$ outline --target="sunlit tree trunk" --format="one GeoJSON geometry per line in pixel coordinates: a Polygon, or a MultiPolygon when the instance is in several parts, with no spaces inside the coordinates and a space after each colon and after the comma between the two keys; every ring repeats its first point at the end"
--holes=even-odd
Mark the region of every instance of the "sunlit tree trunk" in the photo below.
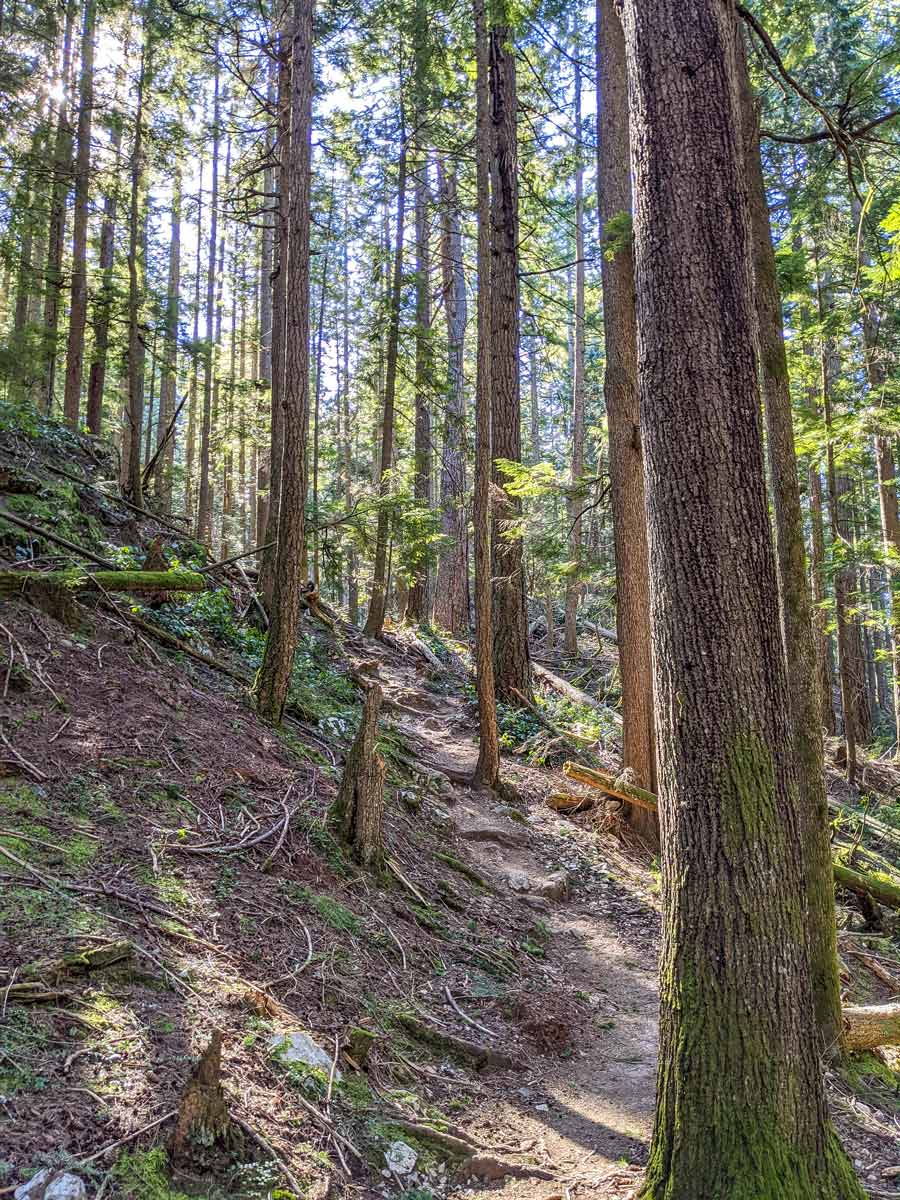
{"type": "MultiPolygon", "coordinates": [[[[609,466],[615,554],[617,631],[622,692],[623,734],[623,763],[640,786],[656,789],[655,743],[649,609],[649,572],[643,456],[639,425],[638,356],[633,248],[629,221],[632,207],[624,34],[612,0],[600,0],[597,13],[598,121],[598,208],[604,252],[601,262],[606,356],[604,389],[609,435],[609,466]]],[[[656,817],[632,805],[628,817],[641,836],[653,843],[659,838],[656,817]]]]}
{"type": "Polygon", "coordinates": [[[442,289],[447,330],[448,358],[448,386],[440,468],[440,495],[442,514],[442,532],[447,541],[440,554],[435,592],[434,619],[437,624],[457,634],[464,634],[469,628],[468,536],[465,504],[466,482],[465,446],[466,404],[464,357],[467,305],[459,205],[455,172],[443,162],[438,163],[442,227],[441,249],[442,289]]]}
{"type": "Polygon", "coordinates": [[[580,578],[582,551],[582,512],[585,501],[581,490],[585,456],[585,269],[582,131],[582,75],[578,57],[580,50],[577,34],[578,22],[576,15],[574,111],[576,168],[575,173],[575,289],[572,400],[572,448],[570,478],[571,493],[568,508],[570,555],[570,573],[567,580],[565,604],[564,639],[565,654],[577,656],[578,646],[576,619],[582,587],[580,578]]]}
{"type": "Polygon", "coordinates": [[[521,501],[505,492],[507,479],[497,461],[521,462],[519,367],[518,197],[516,66],[511,30],[501,3],[488,9],[488,61],[490,90],[491,186],[490,368],[493,481],[497,503],[492,521],[493,619],[494,672],[498,699],[519,705],[517,692],[530,698],[531,684],[523,560],[523,542],[517,527],[522,511],[521,501]]]}
{"type": "Polygon", "coordinates": [[[375,558],[371,593],[364,631],[367,637],[378,637],[382,631],[386,609],[388,565],[389,515],[387,502],[390,491],[390,475],[393,462],[394,416],[403,271],[403,245],[407,167],[407,151],[405,127],[401,116],[399,163],[398,167],[396,241],[394,252],[393,275],[390,293],[390,308],[386,359],[378,490],[380,502],[377,524],[375,558]]]}
{"type": "Polygon", "coordinates": [[[643,1200],[745,1200],[772,1196],[782,1200],[862,1200],[863,1193],[828,1121],[809,975],[802,847],[765,480],[754,339],[748,202],[735,62],[735,9],[721,0],[695,0],[688,21],[679,0],[623,0],[633,167],[641,428],[646,459],[653,651],[659,756],[663,899],[660,1038],[656,1117],[643,1200]]]}
{"type": "Polygon", "coordinates": [[[749,202],[757,345],[775,517],[776,560],[795,761],[798,780],[810,949],[810,970],[822,1051],[827,1054],[840,1047],[842,1028],[829,822],[825,783],[821,709],[817,680],[817,660],[805,550],[804,531],[794,440],[790,384],[784,340],[783,319],[760,150],[758,114],[748,75],[742,29],[738,29],[735,53],[740,89],[749,202]]]}
{"type": "Polygon", "coordinates": [[[198,538],[209,545],[212,535],[211,454],[214,361],[216,261],[218,226],[218,180],[220,136],[220,70],[217,54],[214,66],[210,214],[205,306],[205,333],[203,394],[200,424],[199,475],[196,530],[198,538]]]}
{"type": "Polygon", "coordinates": [[[85,0],[82,31],[77,146],[75,165],[75,202],[73,224],[73,243],[69,325],[67,343],[63,414],[65,421],[74,429],[79,423],[87,314],[87,236],[93,104],[94,37],[96,9],[94,0],[85,0]]]}
{"type": "Polygon", "coordinates": [[[309,409],[310,365],[310,264],[313,62],[313,0],[295,0],[291,36],[291,140],[283,197],[286,202],[284,259],[285,279],[284,372],[282,401],[284,409],[284,449],[282,466],[277,549],[269,630],[256,690],[257,707],[261,715],[272,721],[280,721],[289,689],[300,614],[300,567],[305,537],[306,463],[305,436],[309,409]]]}
{"type": "MultiPolygon", "coordinates": [[[[160,398],[157,431],[157,447],[166,438],[177,407],[177,361],[181,267],[181,224],[182,180],[180,163],[176,161],[173,172],[168,276],[166,297],[163,363],[160,384],[160,398]]],[[[176,433],[173,428],[166,441],[155,476],[155,491],[166,510],[171,508],[176,439],[176,433]]]]}
{"type": "Polygon", "coordinates": [[[474,778],[476,782],[493,789],[497,787],[500,775],[492,635],[491,524],[490,497],[492,453],[491,408],[491,252],[490,165],[491,157],[489,51],[484,0],[473,0],[476,53],[476,163],[478,304],[477,309],[477,352],[475,406],[475,464],[473,510],[475,593],[474,597],[476,682],[479,714],[479,751],[474,778]]]}

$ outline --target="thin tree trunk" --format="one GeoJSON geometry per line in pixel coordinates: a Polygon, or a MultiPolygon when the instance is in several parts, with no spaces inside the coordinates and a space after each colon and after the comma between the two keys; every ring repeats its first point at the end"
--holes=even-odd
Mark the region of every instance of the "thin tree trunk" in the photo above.
{"type": "MultiPolygon", "coordinates": [[[[173,173],[168,279],[166,299],[163,362],[160,384],[159,418],[157,428],[157,445],[159,445],[169,428],[177,407],[177,366],[180,278],[182,181],[180,161],[176,160],[173,173]]],[[[155,477],[155,490],[165,510],[171,509],[176,441],[176,434],[174,429],[166,443],[155,477]]]]}
{"type": "Polygon", "coordinates": [[[719,0],[696,0],[687,21],[679,0],[623,0],[634,184],[641,431],[647,466],[654,676],[660,755],[663,905],[660,1042],[656,1117],[643,1200],[695,1200],[699,1197],[864,1200],[828,1120],[809,973],[800,821],[786,704],[787,682],[778,622],[778,598],[767,503],[755,354],[748,201],[735,61],[735,9],[719,0]]]}
{"type": "MultiPolygon", "coordinates": [[[[342,254],[342,325],[343,439],[342,455],[344,480],[344,494],[348,512],[352,506],[352,449],[350,427],[350,355],[349,351],[350,337],[350,292],[347,205],[345,197],[344,219],[345,233],[342,254]]],[[[349,545],[347,562],[348,586],[348,620],[355,626],[359,621],[359,595],[356,548],[351,538],[349,545]]]]}
{"type": "Polygon", "coordinates": [[[63,413],[65,421],[75,429],[79,422],[87,314],[87,269],[86,262],[93,98],[94,35],[96,11],[95,0],[85,0],[82,31],[77,148],[75,164],[75,202],[73,224],[73,248],[69,327],[68,331],[63,413]]]}
{"type": "Polygon", "coordinates": [[[825,574],[826,568],[821,474],[817,465],[811,465],[808,474],[809,499],[811,534],[810,549],[811,584],[814,619],[814,634],[816,642],[817,676],[817,691],[824,728],[829,735],[836,734],[836,725],[833,698],[833,681],[831,641],[828,632],[828,616],[825,608],[826,602],[825,574]]]}
{"type": "Polygon", "coordinates": [[[490,495],[492,458],[491,401],[491,306],[492,282],[490,176],[491,146],[490,119],[490,72],[485,0],[473,0],[476,54],[476,160],[478,305],[477,310],[477,350],[475,408],[475,458],[473,512],[475,591],[475,643],[476,683],[479,713],[479,752],[474,777],[476,783],[494,789],[500,782],[499,745],[497,726],[492,629],[491,526],[490,495]]]}
{"type": "Polygon", "coordinates": [[[564,629],[564,648],[567,655],[574,656],[578,654],[577,615],[579,600],[583,587],[580,577],[582,553],[582,512],[584,505],[581,480],[584,474],[585,435],[585,286],[583,173],[581,118],[582,76],[579,62],[578,19],[576,11],[575,24],[576,34],[573,53],[575,60],[574,108],[576,165],[575,170],[575,288],[572,405],[572,447],[570,481],[571,492],[568,505],[570,560],[566,589],[564,629]]]}
{"type": "Polygon", "coordinates": [[[516,528],[522,509],[521,501],[505,493],[506,478],[497,461],[521,462],[519,372],[518,194],[516,68],[511,31],[501,7],[488,9],[488,56],[490,91],[491,167],[491,263],[490,286],[491,342],[490,347],[493,478],[498,504],[492,520],[493,620],[494,672],[498,699],[518,705],[518,693],[531,699],[531,687],[522,539],[516,528]]]}
{"type": "Polygon", "coordinates": [[[309,407],[310,330],[310,265],[313,62],[313,0],[295,0],[291,36],[291,142],[286,174],[285,268],[284,385],[284,450],[281,476],[277,550],[269,630],[256,693],[258,711],[268,720],[280,721],[289,688],[300,616],[300,565],[305,538],[306,464],[305,436],[309,407]]]}
{"type": "Polygon", "coordinates": [[[204,162],[201,155],[199,167],[199,179],[202,184],[198,187],[197,200],[196,239],[193,309],[193,346],[189,390],[185,467],[185,513],[194,528],[195,510],[194,497],[194,467],[196,452],[197,407],[199,386],[199,320],[201,304],[201,270],[203,237],[202,222],[203,198],[202,182],[204,162]]]}
{"type": "MultiPolygon", "coordinates": [[[[431,417],[428,393],[433,381],[431,354],[430,252],[428,233],[428,198],[427,159],[421,149],[415,182],[416,310],[415,379],[414,407],[415,415],[414,438],[414,498],[422,506],[430,509],[432,502],[431,479],[431,417]]],[[[407,599],[406,620],[416,625],[426,618],[429,571],[425,556],[416,566],[407,599]]],[[[419,114],[418,125],[424,119],[419,114]]]]}
{"type": "Polygon", "coordinates": [[[75,0],[67,0],[61,74],[61,90],[53,159],[51,197],[44,288],[43,374],[40,406],[48,415],[53,409],[60,309],[64,280],[62,266],[65,232],[67,199],[71,183],[72,132],[69,107],[71,90],[73,29],[76,10],[75,0]]]}
{"type": "Polygon", "coordinates": [[[218,164],[220,140],[220,79],[218,54],[215,54],[211,174],[210,222],[206,287],[204,373],[202,408],[200,427],[200,454],[196,534],[200,541],[210,544],[212,536],[212,500],[210,482],[210,458],[212,415],[214,356],[214,311],[218,222],[218,164]]]}
{"type": "MultiPolygon", "coordinates": [[[[606,358],[604,392],[609,434],[609,467],[615,553],[617,631],[622,692],[623,738],[623,766],[633,774],[635,783],[653,790],[657,786],[649,602],[649,571],[643,455],[639,425],[638,350],[632,237],[612,234],[610,223],[632,210],[624,34],[612,0],[599,0],[597,16],[598,120],[598,208],[604,252],[602,260],[602,278],[606,358]]],[[[653,815],[632,806],[628,817],[639,834],[652,843],[658,841],[658,822],[653,815]]]]}
{"type": "Polygon", "coordinates": [[[284,453],[284,349],[287,222],[287,164],[291,153],[290,100],[290,64],[288,44],[288,31],[284,31],[279,36],[277,147],[278,151],[277,188],[278,193],[273,234],[274,275],[272,293],[271,367],[272,373],[269,470],[269,497],[265,540],[259,542],[270,547],[262,553],[259,582],[267,607],[271,606],[273,596],[280,504],[281,478],[284,453]]]}
{"type": "Polygon", "coordinates": [[[442,289],[447,330],[448,358],[448,390],[440,469],[440,497],[442,513],[442,534],[448,540],[440,554],[435,592],[434,621],[457,635],[468,631],[470,619],[467,522],[465,504],[466,482],[465,446],[466,402],[464,358],[467,305],[459,205],[455,173],[439,160],[438,169],[442,224],[441,254],[442,268],[442,289]]]}
{"type": "Polygon", "coordinates": [[[92,434],[99,435],[101,431],[110,324],[114,299],[113,269],[115,250],[115,234],[118,202],[116,181],[119,173],[122,137],[121,122],[115,121],[111,135],[111,146],[114,156],[113,181],[104,200],[103,220],[101,226],[98,267],[101,275],[101,291],[94,303],[93,336],[93,351],[88,380],[87,411],[87,428],[92,434]]]}
{"type": "Polygon", "coordinates": [[[127,377],[128,384],[127,417],[127,455],[123,455],[127,491],[133,504],[143,505],[141,446],[144,410],[144,375],[145,353],[141,320],[142,307],[145,296],[146,266],[146,223],[142,218],[146,201],[146,172],[144,142],[144,114],[152,48],[152,31],[149,12],[144,19],[144,38],[139,71],[134,139],[131,157],[130,172],[131,185],[129,211],[129,279],[127,377]]]}
{"type": "Polygon", "coordinates": [[[390,489],[390,474],[393,461],[394,416],[403,267],[403,241],[405,212],[407,153],[405,126],[401,115],[397,205],[397,222],[388,332],[378,493],[380,501],[377,525],[375,558],[371,594],[364,631],[368,637],[378,637],[382,631],[385,614],[387,593],[387,564],[389,521],[387,499],[390,489]]]}

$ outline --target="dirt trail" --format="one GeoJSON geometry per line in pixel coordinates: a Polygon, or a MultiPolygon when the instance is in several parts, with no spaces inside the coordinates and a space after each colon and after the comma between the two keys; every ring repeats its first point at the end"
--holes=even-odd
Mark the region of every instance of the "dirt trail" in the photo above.
{"type": "MultiPolygon", "coordinates": [[[[477,757],[472,718],[460,698],[426,691],[427,666],[392,654],[383,656],[377,675],[384,691],[386,711],[425,765],[449,778],[454,786],[444,794],[456,828],[480,872],[499,889],[498,903],[529,903],[549,928],[548,988],[554,977],[580,990],[595,1014],[588,1036],[577,1039],[569,1057],[537,1056],[506,1089],[491,1094],[467,1112],[462,1124],[481,1142],[510,1145],[554,1174],[556,1180],[510,1179],[492,1184],[490,1194],[508,1200],[547,1200],[555,1196],[623,1196],[646,1158],[653,1107],[657,1045],[656,914],[634,888],[617,876],[602,878],[603,858],[591,848],[592,838],[547,809],[540,798],[552,785],[549,773],[504,763],[505,771],[527,798],[527,828],[509,818],[509,809],[492,794],[467,785],[477,757]],[[561,867],[568,870],[574,884],[570,898],[547,901],[532,895],[517,897],[509,886],[510,873],[540,881],[561,867]],[[601,871],[582,871],[588,855],[601,871]]],[[[455,1196],[474,1195],[475,1182],[456,1191],[455,1196]]]]}

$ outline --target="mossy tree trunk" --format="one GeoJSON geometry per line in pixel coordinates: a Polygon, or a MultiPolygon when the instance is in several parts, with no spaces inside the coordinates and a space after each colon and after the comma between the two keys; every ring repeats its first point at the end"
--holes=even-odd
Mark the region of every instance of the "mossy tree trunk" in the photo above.
{"type": "Polygon", "coordinates": [[[793,740],[804,845],[803,858],[808,915],[811,978],[823,1053],[840,1047],[840,994],[827,800],[825,787],[823,738],[811,596],[806,564],[804,530],[793,429],[790,383],[784,339],[782,311],[760,149],[758,109],[750,84],[742,29],[738,28],[736,48],[749,193],[753,279],[755,289],[756,329],[775,517],[776,559],[793,740]]]}
{"type": "Polygon", "coordinates": [[[678,0],[625,0],[622,6],[628,64],[639,343],[641,430],[647,475],[651,602],[663,857],[663,934],[657,1111],[643,1200],[802,1200],[862,1200],[863,1193],[828,1121],[808,965],[801,828],[785,698],[787,689],[766,494],[753,329],[748,203],[735,63],[735,8],[718,0],[697,0],[686,19],[678,0]]]}
{"type": "Polygon", "coordinates": [[[332,817],[342,839],[351,846],[355,858],[365,867],[377,871],[382,868],[384,860],[384,839],[383,828],[385,765],[375,748],[382,697],[381,686],[373,683],[366,695],[359,732],[347,757],[338,795],[332,808],[332,817]]]}
{"type": "Polygon", "coordinates": [[[192,1072],[180,1101],[176,1123],[170,1147],[170,1156],[175,1166],[191,1166],[204,1168],[209,1165],[210,1152],[218,1148],[227,1148],[235,1141],[236,1130],[230,1118],[221,1081],[221,1054],[223,1033],[215,1029],[210,1042],[192,1072]]]}

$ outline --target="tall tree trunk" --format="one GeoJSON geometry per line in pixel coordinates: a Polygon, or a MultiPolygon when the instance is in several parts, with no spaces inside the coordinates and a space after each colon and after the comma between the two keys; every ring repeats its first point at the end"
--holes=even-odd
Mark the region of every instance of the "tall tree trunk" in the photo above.
{"type": "MultiPolygon", "coordinates": [[[[263,174],[264,208],[264,220],[261,238],[258,294],[259,298],[259,339],[258,376],[265,388],[260,392],[259,419],[272,418],[272,277],[273,263],[275,180],[273,166],[268,162],[263,174]]],[[[269,503],[268,491],[269,487],[270,448],[257,451],[255,545],[262,546],[266,543],[269,503]]],[[[273,99],[272,74],[270,70],[269,99],[273,99]]],[[[269,155],[275,154],[274,145],[269,145],[269,155]]]]}
{"type": "Polygon", "coordinates": [[[447,542],[440,551],[435,592],[434,617],[436,624],[456,634],[464,634],[469,628],[469,598],[467,521],[465,504],[466,482],[465,455],[466,402],[464,358],[467,305],[459,205],[455,172],[439,161],[438,168],[442,226],[441,248],[442,290],[447,330],[448,360],[448,389],[440,468],[440,498],[442,514],[442,533],[447,542]]]}
{"type": "Polygon", "coordinates": [[[287,29],[279,34],[277,125],[277,194],[273,242],[273,262],[271,357],[272,381],[269,468],[269,496],[265,543],[269,547],[262,553],[259,579],[260,589],[269,608],[273,600],[280,503],[281,478],[284,453],[284,350],[287,223],[287,171],[291,150],[289,37],[287,29]]]}
{"type": "Polygon", "coordinates": [[[542,457],[541,442],[538,354],[538,334],[537,323],[533,313],[530,313],[527,347],[529,368],[529,406],[531,453],[531,463],[539,463],[542,457]]]}
{"type": "Polygon", "coordinates": [[[389,323],[387,345],[378,491],[380,502],[377,524],[375,558],[371,594],[364,631],[366,636],[377,637],[382,631],[386,607],[387,592],[389,516],[387,501],[390,490],[390,474],[393,462],[394,415],[403,270],[403,250],[407,165],[407,151],[405,126],[401,113],[399,168],[398,175],[396,242],[394,252],[393,277],[391,286],[389,323]]]}
{"type": "MultiPolygon", "coordinates": [[[[428,198],[427,157],[420,147],[415,186],[416,306],[414,468],[414,498],[421,506],[430,508],[432,504],[431,475],[431,416],[429,402],[429,391],[433,384],[431,345],[430,253],[428,230],[428,198]]],[[[417,564],[407,600],[406,620],[416,625],[427,617],[428,565],[423,555],[423,560],[417,564]]]]}
{"type": "Polygon", "coordinates": [[[825,784],[821,710],[817,682],[817,661],[805,551],[804,528],[795,451],[789,374],[784,341],[783,321],[760,150],[758,108],[750,86],[742,29],[738,28],[735,55],[739,79],[749,203],[757,341],[775,517],[776,560],[796,770],[798,782],[809,934],[811,979],[822,1052],[827,1054],[840,1047],[842,1027],[829,821],[825,784]]]}
{"type": "Polygon", "coordinates": [[[277,550],[269,630],[256,693],[258,711],[268,720],[279,721],[286,701],[295,652],[300,611],[300,565],[305,537],[306,459],[305,434],[309,409],[310,330],[310,263],[313,65],[313,0],[294,0],[291,40],[291,139],[285,186],[286,213],[284,254],[285,282],[284,377],[282,399],[284,410],[284,450],[281,476],[277,550]]]}
{"type": "MultiPolygon", "coordinates": [[[[342,361],[343,403],[343,436],[342,455],[345,499],[348,512],[352,506],[352,451],[350,417],[350,290],[347,205],[345,197],[344,208],[344,219],[345,233],[342,252],[342,361]]],[[[348,618],[352,625],[357,625],[359,620],[359,594],[356,549],[351,537],[349,544],[347,561],[348,587],[348,618]]]]}
{"type": "Polygon", "coordinates": [[[94,302],[93,331],[93,351],[89,374],[87,394],[87,428],[92,434],[99,435],[101,430],[110,323],[114,301],[113,269],[115,250],[115,233],[117,213],[117,186],[115,181],[118,177],[122,142],[122,123],[117,118],[112,125],[111,146],[114,157],[113,181],[104,199],[103,219],[101,227],[98,265],[101,277],[100,294],[94,302]]]}
{"type": "Polygon", "coordinates": [[[476,54],[476,168],[477,224],[477,278],[478,282],[474,492],[473,496],[475,645],[476,681],[479,715],[479,752],[474,777],[476,783],[494,789],[500,783],[500,775],[493,649],[490,485],[492,464],[491,390],[491,306],[492,284],[490,169],[492,149],[490,123],[490,65],[485,0],[473,0],[476,54]]]}
{"type": "Polygon", "coordinates": [[[192,340],[193,348],[190,374],[185,459],[185,515],[195,529],[195,509],[194,470],[196,451],[197,408],[199,384],[199,322],[201,303],[201,287],[203,231],[202,227],[203,195],[202,183],[204,162],[201,155],[198,178],[201,182],[197,194],[196,243],[194,271],[193,320],[192,340]]]}
{"type": "MultiPolygon", "coordinates": [[[[176,160],[173,173],[168,276],[166,297],[163,362],[160,384],[159,418],[157,428],[157,446],[166,435],[177,408],[177,365],[181,263],[181,225],[182,179],[180,162],[176,160]]],[[[165,445],[155,476],[155,491],[166,510],[171,509],[176,439],[174,428],[165,445]]]]}
{"type": "Polygon", "coordinates": [[[52,167],[52,179],[45,276],[43,323],[43,376],[41,380],[42,393],[39,406],[48,414],[52,411],[54,397],[60,309],[64,279],[62,266],[65,233],[67,198],[71,184],[72,129],[70,119],[70,103],[72,76],[72,53],[73,31],[76,8],[75,0],[66,0],[61,76],[61,88],[52,167]]]}
{"type": "Polygon", "coordinates": [[[575,294],[572,395],[572,447],[568,512],[570,551],[570,562],[566,588],[564,628],[564,651],[573,657],[579,653],[576,622],[579,599],[583,589],[580,577],[582,553],[582,512],[584,507],[583,484],[585,449],[585,290],[582,130],[582,78],[579,60],[578,18],[576,9],[574,46],[575,70],[574,105],[576,166],[575,171],[575,294]]]}
{"type": "Polygon", "coordinates": [[[864,1200],[829,1122],[819,1059],[807,949],[801,831],[785,698],[787,683],[778,622],[778,600],[765,486],[749,254],[749,214],[736,77],[734,7],[719,0],[695,0],[688,21],[678,0],[623,0],[633,164],[641,427],[647,466],[653,648],[659,748],[663,875],[660,1047],[656,1119],[643,1196],[647,1200],[694,1200],[698,1197],[864,1200]]]}
{"type": "Polygon", "coordinates": [[[492,523],[493,617],[494,672],[498,699],[518,705],[517,692],[530,699],[531,687],[522,539],[517,528],[522,511],[521,501],[505,493],[506,478],[497,461],[521,462],[519,374],[518,192],[516,86],[515,54],[502,3],[488,10],[488,56],[490,93],[491,167],[491,263],[490,286],[491,342],[490,346],[493,479],[498,500],[492,523]]]}
{"type": "Polygon", "coordinates": [[[93,98],[94,35],[96,11],[95,0],[85,0],[82,31],[77,146],[75,165],[75,203],[73,223],[73,248],[69,327],[68,331],[63,413],[65,421],[75,429],[79,422],[87,313],[87,269],[86,262],[93,98]]]}
{"type": "Polygon", "coordinates": [[[210,544],[212,536],[212,501],[210,481],[211,465],[211,443],[214,363],[216,260],[218,229],[218,165],[220,141],[220,74],[218,54],[215,54],[214,81],[209,244],[206,285],[204,371],[202,409],[200,427],[200,459],[196,530],[199,541],[210,544]]]}
{"type": "Polygon", "coordinates": [[[127,355],[127,454],[124,458],[126,489],[135,505],[143,504],[141,441],[144,412],[144,379],[145,351],[141,321],[146,285],[146,171],[144,141],[146,92],[151,71],[152,37],[151,16],[148,12],[144,19],[144,38],[139,71],[134,136],[130,165],[129,246],[128,346],[127,355]]]}
{"type": "MultiPolygon", "coordinates": [[[[632,208],[625,47],[623,30],[612,0],[599,0],[597,8],[598,130],[598,208],[603,246],[602,279],[606,359],[604,389],[609,435],[609,466],[615,554],[617,631],[622,692],[623,738],[623,763],[640,786],[656,789],[656,766],[649,603],[649,572],[643,456],[639,426],[638,355],[633,248],[630,227],[624,236],[618,228],[632,208]]],[[[628,818],[640,835],[652,843],[658,841],[658,823],[653,814],[631,805],[628,818]]]]}

